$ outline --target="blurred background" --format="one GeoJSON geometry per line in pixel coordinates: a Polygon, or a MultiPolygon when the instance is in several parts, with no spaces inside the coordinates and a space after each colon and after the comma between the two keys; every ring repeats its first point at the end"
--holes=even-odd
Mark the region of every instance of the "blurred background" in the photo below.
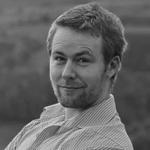
{"type": "MultiPolygon", "coordinates": [[[[0,150],[3,150],[6,146],[25,124],[34,119],[38,118],[40,114],[45,106],[53,104],[57,102],[52,90],[49,80],[48,61],[49,58],[46,49],[46,41],[47,35],[50,25],[59,14],[78,4],[89,2],[89,0],[0,0],[0,150]]],[[[122,69],[118,76],[114,92],[117,108],[128,133],[133,143],[135,150],[150,150],[150,0],[94,0],[100,2],[100,4],[120,17],[126,29],[126,37],[129,44],[128,49],[124,55],[122,69]]]]}

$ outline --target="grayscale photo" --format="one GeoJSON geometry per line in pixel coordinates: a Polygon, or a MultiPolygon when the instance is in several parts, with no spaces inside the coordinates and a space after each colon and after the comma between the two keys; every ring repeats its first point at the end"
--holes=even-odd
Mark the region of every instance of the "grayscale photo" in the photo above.
{"type": "Polygon", "coordinates": [[[150,0],[97,0],[93,1],[89,0],[0,0],[0,104],[0,150],[150,150],[150,48],[150,0]]]}

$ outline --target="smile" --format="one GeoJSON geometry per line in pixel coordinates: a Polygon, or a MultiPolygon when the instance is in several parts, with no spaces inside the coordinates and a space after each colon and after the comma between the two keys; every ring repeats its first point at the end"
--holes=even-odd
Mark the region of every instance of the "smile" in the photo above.
{"type": "Polygon", "coordinates": [[[73,95],[71,94],[80,93],[78,92],[82,91],[83,87],[72,87],[60,86],[60,91],[64,92],[68,95],[69,94],[73,95]]]}
{"type": "Polygon", "coordinates": [[[76,87],[64,86],[59,86],[62,88],[68,90],[74,90],[83,88],[85,87],[76,87]]]}

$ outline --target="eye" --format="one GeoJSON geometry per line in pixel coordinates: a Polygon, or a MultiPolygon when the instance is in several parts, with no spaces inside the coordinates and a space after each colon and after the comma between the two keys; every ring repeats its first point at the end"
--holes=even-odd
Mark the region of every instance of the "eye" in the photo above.
{"type": "Polygon", "coordinates": [[[86,64],[90,62],[90,60],[86,58],[80,58],[79,60],[78,58],[78,63],[82,64],[86,64]]]}
{"type": "Polygon", "coordinates": [[[56,57],[55,60],[59,61],[63,61],[64,59],[65,58],[58,56],[60,57],[56,57]]]}
{"type": "Polygon", "coordinates": [[[65,62],[67,60],[63,57],[61,56],[58,56],[54,57],[54,60],[55,62],[60,64],[61,63],[65,62]]]}

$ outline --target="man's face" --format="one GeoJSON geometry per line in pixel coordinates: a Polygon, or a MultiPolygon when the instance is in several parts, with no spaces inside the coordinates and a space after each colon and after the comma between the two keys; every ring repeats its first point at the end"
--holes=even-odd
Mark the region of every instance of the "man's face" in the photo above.
{"type": "Polygon", "coordinates": [[[53,89],[56,96],[61,105],[68,108],[73,108],[84,109],[95,103],[100,98],[103,93],[103,89],[105,88],[106,79],[107,79],[105,71],[105,67],[102,52],[102,41],[101,37],[97,38],[89,35],[88,34],[78,33],[68,28],[62,28],[62,27],[57,30],[52,42],[52,49],[50,59],[50,77],[53,89]]]}

